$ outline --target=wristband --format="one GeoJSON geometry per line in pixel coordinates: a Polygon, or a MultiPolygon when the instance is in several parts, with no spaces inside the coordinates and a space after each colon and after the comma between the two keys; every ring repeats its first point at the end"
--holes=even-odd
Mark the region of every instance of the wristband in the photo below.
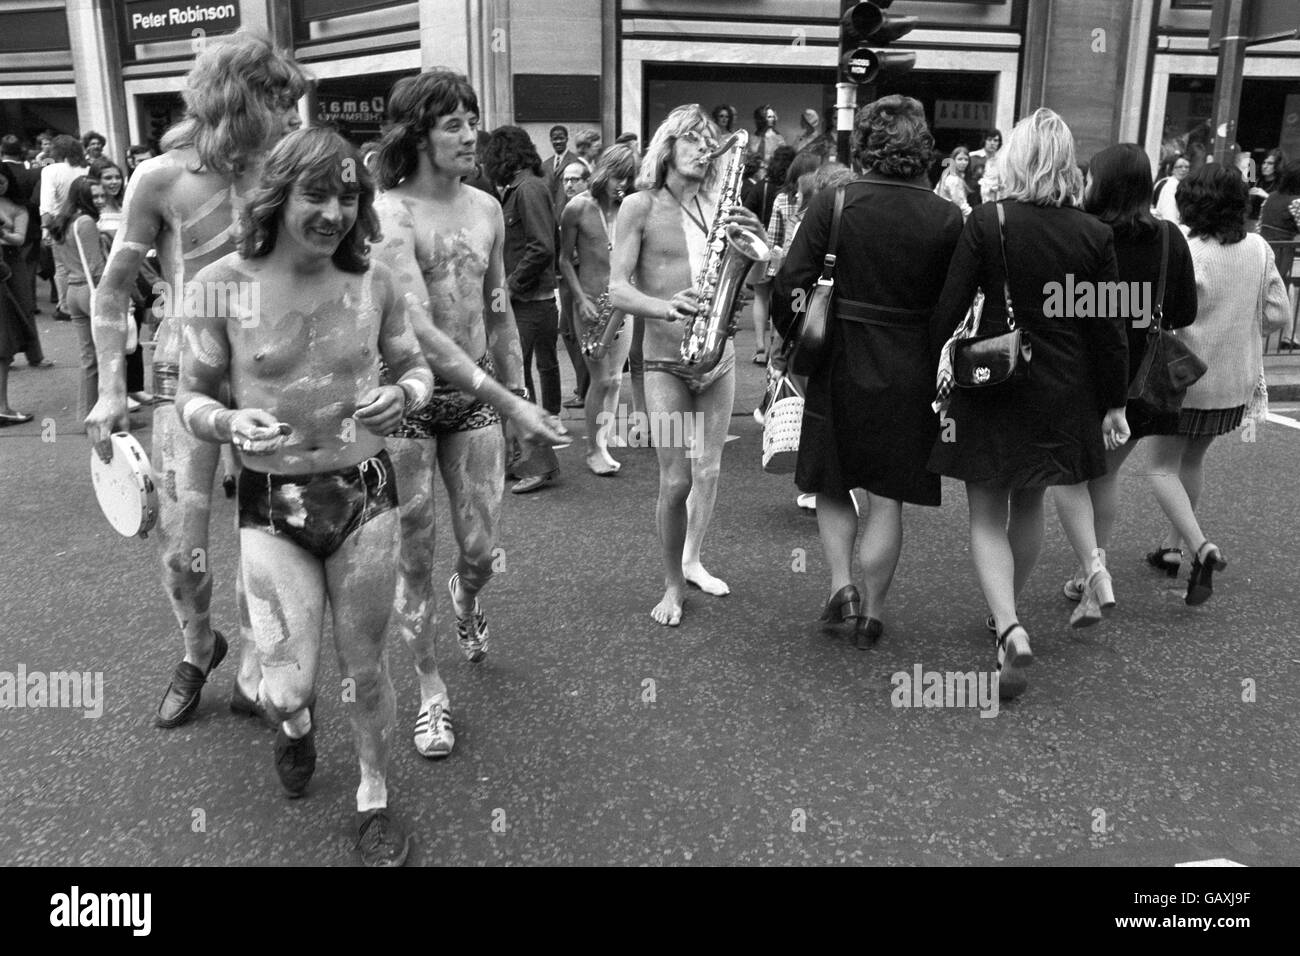
{"type": "Polygon", "coordinates": [[[512,394],[527,401],[530,399],[528,390],[525,386],[520,388],[508,388],[507,390],[512,394]]]}
{"type": "Polygon", "coordinates": [[[477,393],[486,379],[488,374],[481,368],[476,368],[471,383],[471,392],[477,393]]]}
{"type": "Polygon", "coordinates": [[[421,408],[427,403],[431,391],[427,383],[419,377],[410,377],[401,379],[397,384],[402,391],[404,398],[404,414],[408,414],[421,408]]]}

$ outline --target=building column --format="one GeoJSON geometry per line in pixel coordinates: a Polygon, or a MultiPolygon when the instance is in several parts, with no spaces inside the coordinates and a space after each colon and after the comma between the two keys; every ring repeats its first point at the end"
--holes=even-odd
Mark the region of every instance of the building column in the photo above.
{"type": "Polygon", "coordinates": [[[601,58],[600,103],[602,122],[602,142],[607,146],[612,145],[616,136],[625,131],[617,126],[620,121],[618,114],[618,81],[619,71],[618,30],[619,0],[602,0],[601,19],[601,58]]]}
{"type": "Polygon", "coordinates": [[[104,154],[116,161],[123,160],[130,138],[120,59],[120,24],[113,4],[107,0],[67,0],[67,12],[80,133],[95,130],[104,134],[107,140],[104,154]]]}
{"type": "Polygon", "coordinates": [[[466,74],[479,96],[481,125],[486,129],[512,122],[513,116],[510,62],[510,17],[509,0],[419,0],[419,24],[422,70],[444,67],[466,74]]]}
{"type": "Polygon", "coordinates": [[[1126,61],[1116,125],[1116,142],[1139,142],[1144,118],[1144,105],[1151,82],[1151,45],[1154,41],[1154,29],[1158,14],[1157,0],[1134,0],[1130,17],[1126,61]]]}

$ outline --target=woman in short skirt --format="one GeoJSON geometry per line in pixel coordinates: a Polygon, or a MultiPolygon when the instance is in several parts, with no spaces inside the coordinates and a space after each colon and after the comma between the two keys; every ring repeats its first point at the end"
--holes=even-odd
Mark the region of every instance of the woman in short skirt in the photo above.
{"type": "Polygon", "coordinates": [[[1147,556],[1152,565],[1177,576],[1185,543],[1193,557],[1185,602],[1196,606],[1211,597],[1213,573],[1227,567],[1222,553],[1203,533],[1195,513],[1203,483],[1203,460],[1213,440],[1238,428],[1261,380],[1264,337],[1286,326],[1289,316],[1288,298],[1269,245],[1260,235],[1246,232],[1248,189],[1236,167],[1210,164],[1185,179],[1177,192],[1178,208],[1192,258],[1197,288],[1197,321],[1179,335],[1208,368],[1204,376],[1189,388],[1176,424],[1167,425],[1152,441],[1152,487],[1172,526],[1161,549],[1147,556]]]}
{"type": "Polygon", "coordinates": [[[996,634],[1000,697],[1010,699],[1027,689],[1026,666],[1033,662],[1028,633],[1017,618],[1016,602],[1037,560],[1043,537],[1043,502],[1047,486],[1055,487],[1059,517],[1087,575],[1083,599],[1072,617],[1073,627],[1096,622],[1115,602],[1109,574],[1095,539],[1094,516],[1086,482],[1106,472],[1105,449],[1121,446],[1130,435],[1125,415],[1128,371],[1125,319],[1097,308],[1096,296],[1081,293],[1118,280],[1113,230],[1077,207],[1083,185],[1070,130],[1054,111],[1041,109],[1016,125],[999,159],[1006,189],[1004,202],[980,204],[967,220],[934,315],[932,341],[942,343],[956,330],[978,286],[986,295],[979,335],[984,336],[1007,329],[1003,289],[1009,271],[1010,296],[1018,327],[1031,338],[1032,358],[1027,381],[994,388],[956,388],[929,459],[929,469],[966,482],[970,514],[971,553],[996,634]],[[1005,214],[1005,261],[999,238],[999,210],[1005,214]]]}

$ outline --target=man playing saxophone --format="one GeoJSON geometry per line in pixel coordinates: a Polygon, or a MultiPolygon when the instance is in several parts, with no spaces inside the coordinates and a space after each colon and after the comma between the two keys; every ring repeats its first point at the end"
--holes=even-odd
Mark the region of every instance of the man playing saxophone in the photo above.
{"type": "Polygon", "coordinates": [[[674,627],[680,623],[687,581],[714,596],[730,593],[727,584],[704,569],[699,552],[714,507],[721,457],[734,400],[734,348],[729,340],[718,363],[703,373],[681,364],[682,337],[703,309],[733,308],[734,303],[704,302],[696,290],[700,274],[708,270],[709,236],[718,224],[735,225],[765,239],[763,225],[739,203],[739,178],[722,175],[727,169],[743,165],[718,156],[718,130],[697,104],[675,108],[658,129],[646,150],[637,185],[643,190],[627,198],[620,209],[610,267],[610,300],[615,308],[645,318],[644,352],[646,401],[661,474],[656,518],[665,567],[665,595],[650,613],[657,622],[674,627]]]}
{"type": "Polygon", "coordinates": [[[587,432],[587,467],[595,474],[607,477],[616,473],[621,465],[608,453],[608,423],[615,421],[623,366],[628,357],[631,341],[631,325],[623,312],[606,308],[610,255],[617,232],[616,218],[624,198],[633,192],[638,160],[630,147],[618,144],[605,151],[597,161],[588,192],[572,198],[562,214],[562,249],[558,266],[571,295],[583,356],[590,378],[585,405],[587,432]],[[601,342],[616,334],[611,347],[605,348],[601,342]],[[612,328],[627,324],[626,332],[612,328]]]}

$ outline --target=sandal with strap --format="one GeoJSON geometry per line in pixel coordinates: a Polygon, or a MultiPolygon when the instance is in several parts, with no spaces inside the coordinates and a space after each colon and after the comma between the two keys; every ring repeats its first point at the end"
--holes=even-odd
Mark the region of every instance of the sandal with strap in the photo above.
{"type": "Polygon", "coordinates": [[[1197,550],[1189,577],[1185,604],[1194,606],[1202,604],[1213,595],[1213,572],[1226,570],[1227,563],[1216,546],[1207,540],[1197,550]]]}
{"type": "Polygon", "coordinates": [[[1176,548],[1162,548],[1146,554],[1145,560],[1152,568],[1163,571],[1167,576],[1177,578],[1183,556],[1183,550],[1176,548]],[[1169,559],[1176,555],[1176,560],[1169,559]]]}
{"type": "Polygon", "coordinates": [[[1024,669],[1033,663],[1033,655],[1029,643],[1027,631],[1016,621],[1006,628],[996,640],[999,695],[1000,700],[1011,700],[1021,695],[1027,688],[1028,681],[1024,669]],[[1023,636],[1011,637],[1014,631],[1019,631],[1023,636]]]}
{"type": "Polygon", "coordinates": [[[1074,628],[1085,628],[1099,623],[1104,617],[1108,617],[1116,604],[1111,576],[1105,565],[1105,552],[1101,549],[1094,549],[1091,566],[1092,570],[1085,582],[1079,605],[1072,613],[1069,625],[1074,628]]]}

